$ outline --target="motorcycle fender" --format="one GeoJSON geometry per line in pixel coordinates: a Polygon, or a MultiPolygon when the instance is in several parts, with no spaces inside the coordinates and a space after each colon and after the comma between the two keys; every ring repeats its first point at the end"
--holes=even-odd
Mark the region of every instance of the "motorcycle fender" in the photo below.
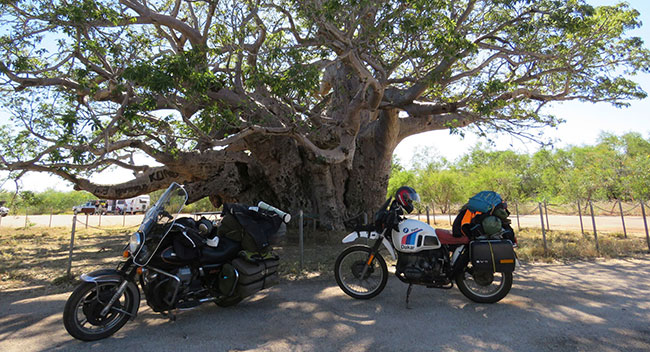
{"type": "MultiPolygon", "coordinates": [[[[369,233],[370,232],[364,231],[356,231],[347,235],[342,241],[342,243],[350,243],[355,241],[356,239],[361,238],[377,239],[380,235],[378,233],[373,231],[369,233]]],[[[396,256],[393,248],[389,241],[384,237],[381,242],[388,251],[393,259],[396,260],[396,256]]]]}
{"type": "MultiPolygon", "coordinates": [[[[97,284],[107,282],[114,282],[119,283],[125,280],[128,280],[122,273],[114,269],[101,269],[86,274],[82,274],[80,278],[83,281],[97,284]]],[[[131,315],[130,319],[134,319],[136,316],[139,308],[140,302],[140,293],[138,288],[133,282],[129,281],[126,289],[130,291],[134,299],[135,304],[131,312],[129,312],[131,315]]]]}
{"type": "Polygon", "coordinates": [[[377,232],[373,231],[369,233],[370,232],[364,231],[356,231],[347,235],[342,241],[342,243],[350,243],[355,241],[356,239],[361,238],[377,239],[379,235],[377,232]]]}

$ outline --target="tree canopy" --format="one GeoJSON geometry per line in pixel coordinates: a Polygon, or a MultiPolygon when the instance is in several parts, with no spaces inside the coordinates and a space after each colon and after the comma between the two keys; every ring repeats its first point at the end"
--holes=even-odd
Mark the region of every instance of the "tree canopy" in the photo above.
{"type": "Polygon", "coordinates": [[[305,0],[168,0],[164,1],[40,0],[0,0],[0,99],[14,122],[0,129],[1,168],[17,175],[25,171],[48,171],[100,197],[128,197],[162,188],[174,180],[187,184],[194,200],[210,194],[215,203],[256,192],[293,207],[310,205],[322,212],[347,207],[367,188],[383,192],[387,183],[392,150],[404,137],[430,130],[449,129],[462,133],[468,127],[482,133],[498,130],[526,136],[533,134],[531,127],[557,124],[557,119],[544,113],[544,105],[556,101],[577,100],[625,105],[628,100],[647,96],[629,77],[636,72],[648,72],[650,56],[641,39],[626,34],[640,25],[639,13],[624,3],[593,8],[581,0],[305,0]],[[134,171],[134,180],[111,187],[90,182],[89,176],[110,166],[134,171]],[[137,154],[147,155],[155,164],[138,162],[137,154]],[[361,181],[374,168],[377,179],[361,181]],[[255,179],[265,179],[266,188],[255,186],[255,179]],[[289,190],[306,194],[299,198],[289,190]]]}

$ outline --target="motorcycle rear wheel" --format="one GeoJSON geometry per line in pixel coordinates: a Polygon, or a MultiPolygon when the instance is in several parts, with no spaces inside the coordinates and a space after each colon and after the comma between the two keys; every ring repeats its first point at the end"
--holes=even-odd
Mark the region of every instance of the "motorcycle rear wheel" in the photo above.
{"type": "Polygon", "coordinates": [[[87,341],[93,341],[105,338],[115,333],[126,324],[130,317],[126,312],[133,311],[134,305],[140,302],[135,302],[135,298],[130,290],[127,288],[114,304],[106,316],[102,317],[100,313],[117,290],[119,283],[115,282],[96,283],[84,282],[75,289],[67,301],[63,313],[63,321],[66,329],[70,335],[80,340],[87,341]]]}
{"type": "Polygon", "coordinates": [[[471,268],[465,267],[455,278],[456,283],[461,293],[471,300],[478,303],[496,303],[505,297],[510,291],[513,281],[513,276],[511,272],[494,272],[472,271],[471,268]]]}
{"type": "Polygon", "coordinates": [[[348,295],[357,299],[369,299],[374,297],[380,293],[385,287],[388,277],[388,270],[385,261],[381,255],[377,254],[373,257],[369,266],[366,265],[371,256],[372,250],[370,247],[362,245],[355,245],[344,250],[338,257],[335,263],[334,273],[338,286],[348,295]],[[366,270],[364,275],[364,269],[366,270]]]}

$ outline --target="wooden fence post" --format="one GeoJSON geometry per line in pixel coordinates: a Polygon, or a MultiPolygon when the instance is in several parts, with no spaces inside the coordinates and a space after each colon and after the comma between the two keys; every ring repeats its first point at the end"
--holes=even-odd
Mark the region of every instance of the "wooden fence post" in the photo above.
{"type": "Polygon", "coordinates": [[[542,233],[543,237],[544,253],[545,257],[547,254],[547,244],[545,231],[544,216],[542,208],[541,202],[539,202],[538,205],[540,216],[542,233]]]}
{"type": "Polygon", "coordinates": [[[123,214],[123,227],[125,227],[125,222],[126,212],[124,209],[123,214]]]}
{"type": "Polygon", "coordinates": [[[426,209],[426,214],[427,224],[431,225],[430,224],[429,210],[429,206],[427,204],[426,209]]]}
{"type": "Polygon", "coordinates": [[[597,232],[595,219],[594,214],[592,201],[589,201],[590,208],[592,220],[593,229],[594,231],[594,236],[595,240],[596,248],[598,255],[600,255],[599,250],[599,246],[597,232]]]}
{"type": "Polygon", "coordinates": [[[435,203],[432,203],[432,209],[431,207],[432,212],[433,224],[436,225],[436,221],[435,208],[435,203]]]}
{"type": "Polygon", "coordinates": [[[86,218],[85,227],[87,230],[88,226],[89,214],[87,213],[86,214],[86,218]]]}
{"type": "Polygon", "coordinates": [[[53,209],[51,209],[49,220],[49,226],[47,226],[51,228],[52,224],[53,213],[53,209]]]}
{"type": "Polygon", "coordinates": [[[641,201],[641,206],[642,214],[644,222],[646,237],[647,242],[649,251],[650,251],[650,239],[646,217],[645,208],[643,201],[641,201]]]}
{"type": "Polygon", "coordinates": [[[304,234],[303,232],[304,228],[303,224],[304,216],[303,210],[299,210],[299,239],[300,261],[300,268],[301,272],[303,270],[304,258],[304,234]]]}
{"type": "Polygon", "coordinates": [[[515,207],[517,222],[518,227],[518,231],[521,232],[520,221],[518,207],[518,203],[515,202],[515,207]]]}
{"type": "Polygon", "coordinates": [[[28,225],[28,210],[24,211],[26,212],[25,217],[25,223],[24,228],[27,229],[28,225]]]}
{"type": "Polygon", "coordinates": [[[580,202],[581,201],[577,200],[577,204],[578,208],[580,222],[581,230],[582,235],[584,235],[584,228],[582,219],[581,208],[580,202]]]}
{"type": "Polygon", "coordinates": [[[628,239],[627,238],[627,235],[626,228],[623,211],[622,207],[622,203],[619,199],[618,202],[621,217],[624,234],[624,238],[628,239]]]}
{"type": "Polygon", "coordinates": [[[550,225],[548,216],[547,203],[545,199],[544,202],[544,206],[546,221],[546,229],[550,231],[550,225]]]}
{"type": "Polygon", "coordinates": [[[72,258],[74,243],[74,239],[76,226],[77,218],[77,214],[74,214],[73,217],[72,223],[71,238],[70,243],[69,254],[67,272],[67,277],[71,276],[71,268],[72,258]]]}

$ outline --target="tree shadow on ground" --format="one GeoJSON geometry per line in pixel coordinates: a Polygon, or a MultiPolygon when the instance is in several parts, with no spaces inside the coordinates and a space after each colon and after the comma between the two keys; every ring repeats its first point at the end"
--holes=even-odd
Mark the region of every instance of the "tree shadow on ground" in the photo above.
{"type": "Polygon", "coordinates": [[[28,307],[33,314],[0,314],[0,339],[16,339],[29,341],[43,334],[51,334],[49,349],[69,350],[116,349],[126,346],[133,350],[231,350],[235,351],[252,350],[274,351],[295,350],[340,351],[558,351],[646,351],[650,349],[650,329],[647,324],[650,313],[650,284],[646,281],[650,273],[650,259],[603,262],[581,262],[570,265],[558,264],[526,264],[515,273],[515,284],[510,294],[498,304],[476,304],[467,299],[457,290],[437,290],[416,286],[411,297],[411,309],[405,309],[406,286],[394,278],[390,279],[385,291],[374,299],[362,301],[345,296],[332,280],[319,279],[287,281],[253,296],[234,307],[223,309],[209,303],[191,311],[181,312],[175,322],[169,322],[142,304],[140,315],[112,337],[95,343],[81,343],[66,335],[60,320],[65,295],[43,303],[21,299],[20,294],[5,302],[15,312],[18,306],[28,307]],[[34,323],[40,327],[37,332],[26,332],[34,323]]]}

